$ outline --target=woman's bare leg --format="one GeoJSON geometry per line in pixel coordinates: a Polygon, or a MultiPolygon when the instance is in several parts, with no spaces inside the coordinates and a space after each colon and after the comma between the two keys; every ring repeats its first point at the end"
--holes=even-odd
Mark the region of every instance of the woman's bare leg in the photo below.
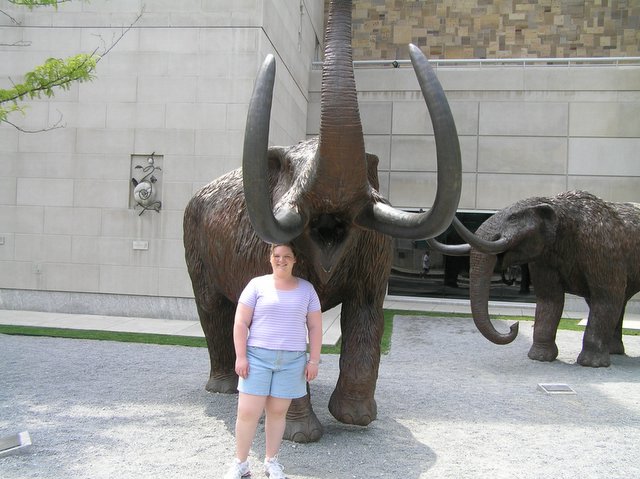
{"type": "Polygon", "coordinates": [[[243,462],[247,460],[256,431],[258,423],[267,403],[267,397],[247,394],[243,393],[239,393],[236,426],[236,458],[243,462]]]}
{"type": "Polygon", "coordinates": [[[273,458],[277,455],[281,445],[286,424],[286,415],[292,399],[275,398],[270,395],[266,400],[265,437],[266,435],[266,449],[265,454],[266,458],[273,458]]]}

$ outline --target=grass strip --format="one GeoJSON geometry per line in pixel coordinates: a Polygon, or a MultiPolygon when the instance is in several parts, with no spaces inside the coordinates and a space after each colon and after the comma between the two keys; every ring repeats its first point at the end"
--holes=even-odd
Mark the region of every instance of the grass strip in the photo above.
{"type": "Polygon", "coordinates": [[[165,345],[176,345],[192,347],[206,347],[206,342],[205,338],[199,337],[168,335],[147,333],[138,333],[111,331],[58,328],[4,325],[0,325],[0,334],[31,336],[41,336],[63,338],[96,340],[150,344],[165,345]]]}
{"type": "MultiPolygon", "coordinates": [[[[111,331],[26,326],[0,325],[0,334],[30,336],[39,336],[78,339],[111,341],[161,345],[174,345],[192,347],[206,347],[206,341],[204,337],[181,336],[146,333],[138,333],[111,331]]],[[[387,354],[391,348],[391,339],[393,328],[393,319],[396,315],[405,316],[466,318],[473,317],[468,313],[429,312],[410,310],[384,309],[384,331],[381,343],[381,354],[387,354]]],[[[579,319],[562,318],[558,330],[584,331],[585,327],[578,325],[579,319]]],[[[493,319],[512,321],[533,321],[534,317],[524,316],[514,316],[496,315],[493,319]]],[[[322,354],[339,354],[341,349],[341,338],[335,346],[322,346],[322,354]]],[[[623,335],[640,335],[640,330],[625,329],[623,331],[623,335]]]]}

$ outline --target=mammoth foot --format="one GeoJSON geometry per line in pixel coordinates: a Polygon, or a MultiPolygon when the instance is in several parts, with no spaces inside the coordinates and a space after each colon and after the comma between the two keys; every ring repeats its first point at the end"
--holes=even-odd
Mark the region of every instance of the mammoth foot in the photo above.
{"type": "Polygon", "coordinates": [[[295,399],[292,401],[286,416],[286,425],[283,438],[292,441],[300,443],[305,443],[318,441],[323,436],[323,428],[313,411],[310,399],[309,388],[307,383],[307,395],[301,398],[295,399]]]}
{"type": "Polygon", "coordinates": [[[237,393],[238,377],[234,372],[233,374],[221,375],[211,375],[205,387],[206,390],[210,392],[228,394],[233,394],[237,393]]]}
{"type": "Polygon", "coordinates": [[[598,351],[591,351],[583,349],[579,355],[577,359],[578,364],[583,366],[594,367],[610,367],[610,356],[608,351],[604,352],[598,351]]]}
{"type": "Polygon", "coordinates": [[[306,416],[293,419],[287,418],[285,430],[283,438],[298,443],[306,443],[319,441],[323,434],[323,427],[313,411],[309,411],[311,412],[306,416]]]}
{"type": "Polygon", "coordinates": [[[554,361],[557,357],[558,353],[558,349],[555,343],[550,344],[546,344],[534,343],[531,347],[528,353],[528,357],[533,360],[549,362],[554,361]]]}
{"type": "Polygon", "coordinates": [[[610,341],[609,348],[609,353],[612,354],[617,354],[624,355],[625,353],[625,349],[623,343],[621,339],[613,339],[610,341]]]}
{"type": "Polygon", "coordinates": [[[344,397],[338,390],[334,390],[329,402],[329,410],[334,417],[339,421],[343,423],[362,426],[366,426],[377,418],[377,405],[374,398],[368,398],[360,399],[344,397]]]}

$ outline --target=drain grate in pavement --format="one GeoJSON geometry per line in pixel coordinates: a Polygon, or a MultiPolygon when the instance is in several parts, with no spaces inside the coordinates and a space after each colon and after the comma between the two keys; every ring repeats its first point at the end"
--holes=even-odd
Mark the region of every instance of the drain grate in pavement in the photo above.
{"type": "Polygon", "coordinates": [[[31,445],[31,439],[29,433],[25,431],[14,435],[0,438],[0,455],[4,454],[9,452],[26,446],[31,445]]]}
{"type": "Polygon", "coordinates": [[[561,383],[539,383],[538,386],[539,389],[548,394],[577,394],[569,385],[561,383]]]}

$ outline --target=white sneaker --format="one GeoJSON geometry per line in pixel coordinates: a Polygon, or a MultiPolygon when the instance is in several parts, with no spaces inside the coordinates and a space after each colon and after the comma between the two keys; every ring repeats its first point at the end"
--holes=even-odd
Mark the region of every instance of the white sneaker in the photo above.
{"type": "Polygon", "coordinates": [[[240,462],[236,457],[228,470],[223,479],[239,479],[249,477],[251,474],[248,460],[244,462],[240,462]]]}
{"type": "Polygon", "coordinates": [[[276,457],[269,459],[270,460],[265,459],[264,464],[265,474],[272,479],[286,479],[284,472],[284,467],[278,461],[276,457]]]}

